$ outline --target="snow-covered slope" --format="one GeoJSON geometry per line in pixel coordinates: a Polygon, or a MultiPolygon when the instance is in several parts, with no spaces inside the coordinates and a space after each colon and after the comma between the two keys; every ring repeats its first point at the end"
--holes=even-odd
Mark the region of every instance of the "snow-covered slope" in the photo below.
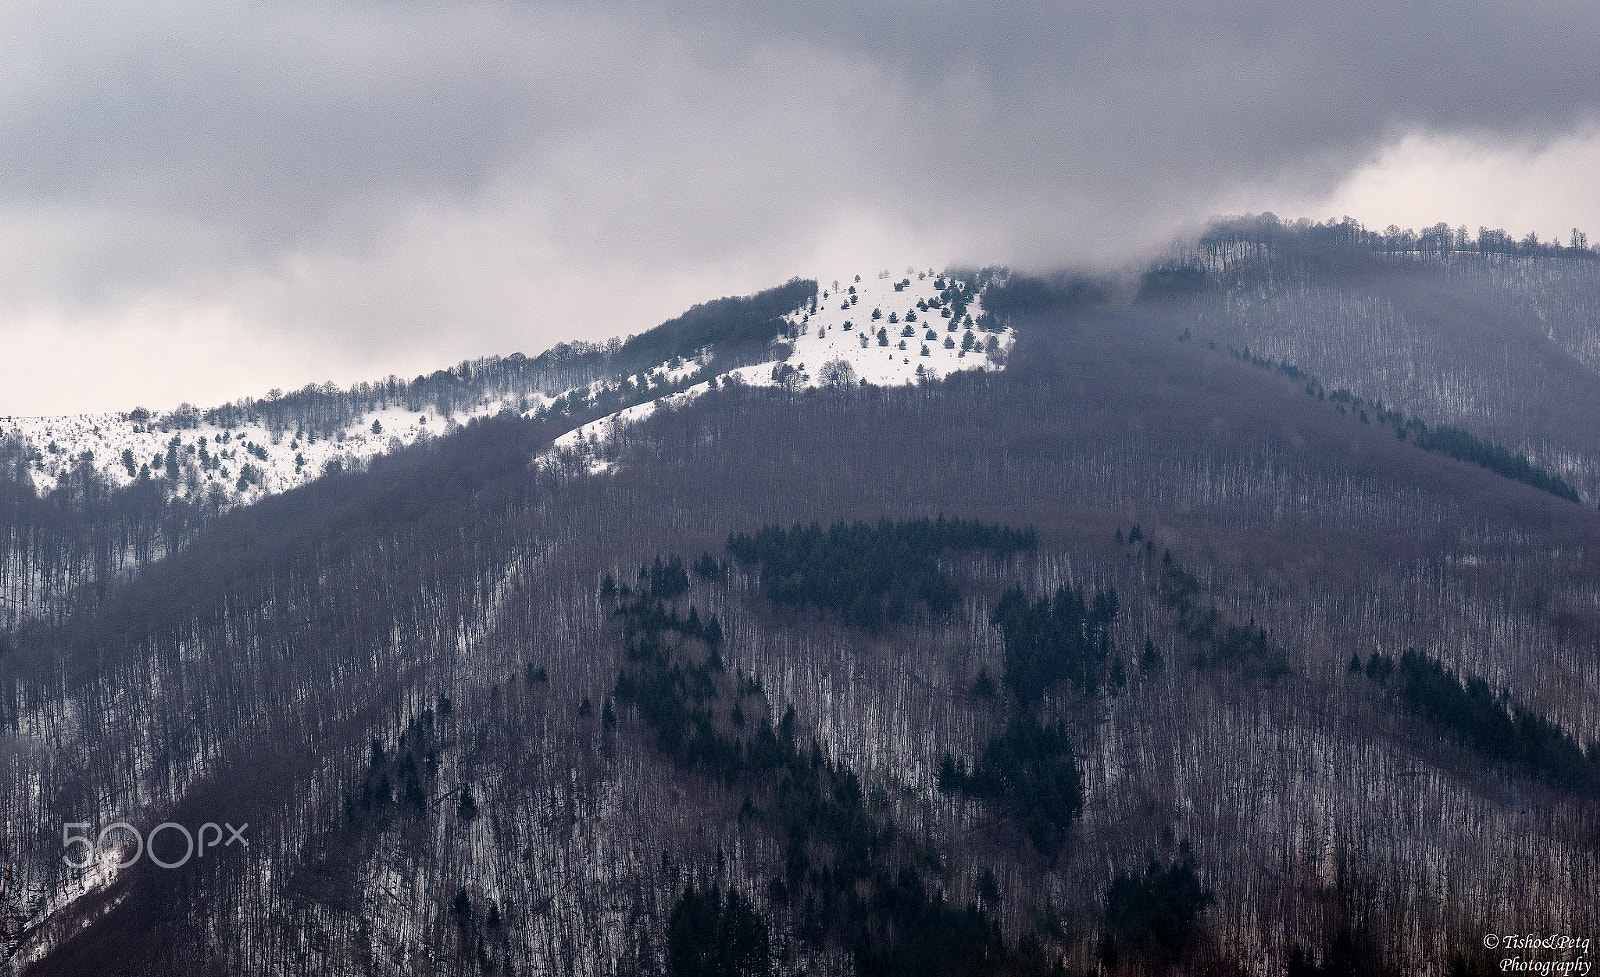
{"type": "Polygon", "coordinates": [[[546,460],[580,451],[591,470],[605,467],[593,447],[620,426],[648,416],[660,402],[693,399],[717,381],[756,386],[897,385],[938,379],[960,370],[999,368],[1014,336],[982,311],[981,291],[990,277],[958,278],[909,269],[899,276],[884,272],[821,283],[811,302],[787,316],[788,331],[772,345],[770,361],[723,371],[712,348],[634,375],[610,377],[572,388],[506,399],[487,396],[444,413],[436,408],[413,412],[395,406],[361,412],[343,429],[323,433],[250,421],[220,424],[193,410],[182,420],[145,413],[0,418],[0,438],[20,437],[29,453],[28,470],[37,491],[48,495],[85,464],[112,486],[124,486],[142,478],[160,479],[172,494],[190,498],[215,495],[226,504],[246,504],[309,481],[334,466],[356,467],[375,456],[478,418],[510,410],[529,416],[567,416],[606,401],[629,405],[564,435],[546,460]]]}
{"type": "Polygon", "coordinates": [[[141,477],[166,479],[172,493],[191,498],[216,490],[230,503],[245,503],[292,488],[323,473],[331,465],[352,465],[475,417],[495,413],[501,405],[493,402],[447,417],[392,408],[371,412],[330,438],[299,431],[274,431],[261,423],[246,423],[227,428],[201,421],[194,426],[177,427],[141,413],[0,418],[0,435],[19,435],[30,443],[34,452],[28,466],[36,490],[44,495],[54,490],[73,470],[86,463],[113,486],[126,486],[141,477]]]}
{"type": "MultiPolygon", "coordinates": [[[[799,386],[839,385],[852,379],[874,385],[896,385],[938,379],[958,370],[994,368],[1001,364],[1013,336],[984,316],[976,284],[924,271],[893,277],[883,271],[872,279],[837,280],[823,287],[809,309],[792,315],[792,351],[781,362],[802,374],[799,386]],[[848,363],[854,376],[839,377],[839,362],[848,363]]],[[[739,371],[747,383],[781,383],[784,371],[752,367],[739,371]]]]}
{"type": "Polygon", "coordinates": [[[901,385],[940,379],[956,371],[1000,369],[1011,348],[1015,333],[984,313],[980,292],[989,279],[963,279],[909,269],[902,276],[883,271],[870,278],[858,275],[825,283],[808,306],[790,314],[788,340],[775,345],[773,359],[760,365],[741,367],[645,403],[638,404],[578,427],[562,436],[540,461],[550,465],[578,465],[597,472],[607,469],[606,444],[620,428],[649,416],[660,403],[680,404],[705,392],[714,383],[740,383],[751,386],[783,386],[793,389],[822,386],[901,385]]]}

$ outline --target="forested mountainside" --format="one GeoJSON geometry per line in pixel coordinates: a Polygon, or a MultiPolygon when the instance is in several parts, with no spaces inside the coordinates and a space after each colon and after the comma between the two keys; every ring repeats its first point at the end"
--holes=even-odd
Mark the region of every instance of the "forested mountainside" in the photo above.
{"type": "Polygon", "coordinates": [[[908,268],[904,277],[881,271],[873,279],[823,285],[800,279],[747,297],[716,299],[635,337],[587,347],[560,346],[531,360],[519,354],[478,360],[407,383],[394,379],[343,390],[331,386],[243,401],[203,412],[188,405],[159,416],[140,408],[122,414],[0,419],[0,501],[10,508],[9,530],[0,542],[0,625],[11,626],[26,616],[61,617],[76,600],[97,599],[113,579],[183,545],[197,527],[227,508],[260,500],[331,472],[361,469],[377,457],[492,415],[573,421],[550,461],[601,466],[605,431],[649,413],[659,402],[683,403],[723,382],[788,387],[898,383],[935,379],[956,370],[999,368],[1014,335],[983,309],[981,294],[999,275],[992,271],[947,276],[908,268]]]}
{"type": "MultiPolygon", "coordinates": [[[[1600,510],[1583,472],[1538,453],[1546,430],[1579,446],[1595,425],[1561,426],[1486,379],[1473,396],[1509,398],[1490,423],[1449,398],[1412,400],[1362,353],[1313,361],[1310,325],[1247,314],[1221,269],[1128,283],[1014,278],[983,293],[982,308],[1016,339],[1004,367],[903,386],[721,383],[606,430],[605,468],[545,463],[560,437],[606,409],[496,415],[258,502],[213,512],[137,571],[105,579],[102,597],[8,628],[0,658],[0,844],[10,872],[10,972],[33,974],[311,974],[1494,973],[1485,933],[1600,934],[1600,510]],[[1414,415],[1569,478],[1579,502],[1418,436],[1414,415]],[[176,829],[121,859],[164,824],[249,826],[189,860],[176,829]],[[1271,320],[1286,338],[1276,347],[1223,331],[1271,320]],[[89,844],[117,822],[100,861],[76,869],[89,844]]],[[[1519,356],[1547,355],[1548,335],[1489,329],[1505,303],[1479,287],[1507,257],[1359,251],[1323,261],[1277,232],[1247,249],[1277,289],[1279,262],[1298,262],[1329,296],[1433,290],[1472,314],[1432,320],[1452,349],[1480,330],[1519,356]]],[[[1572,355],[1561,417],[1578,418],[1600,378],[1572,355]]],[[[1582,273],[1581,256],[1528,256],[1529,281],[1582,273]]]]}
{"type": "Polygon", "coordinates": [[[1285,226],[1270,220],[1247,219],[1218,224],[1195,246],[1145,273],[1144,297],[1194,321],[1193,336],[1268,360],[1292,364],[1331,390],[1341,389],[1427,422],[1456,425],[1514,450],[1576,487],[1584,498],[1600,500],[1600,439],[1593,420],[1600,409],[1594,379],[1600,368],[1600,255],[1590,249],[1511,242],[1502,232],[1433,228],[1420,237],[1405,231],[1377,235],[1349,222],[1309,227],[1285,226]]]}

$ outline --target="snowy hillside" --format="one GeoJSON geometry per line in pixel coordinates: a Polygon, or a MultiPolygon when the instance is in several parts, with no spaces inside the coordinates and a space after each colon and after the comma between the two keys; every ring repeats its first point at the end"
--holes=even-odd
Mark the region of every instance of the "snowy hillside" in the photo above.
{"type": "Polygon", "coordinates": [[[549,464],[581,462],[592,472],[608,468],[603,445],[621,427],[649,416],[658,403],[682,404],[720,383],[800,389],[819,386],[898,385],[937,380],[961,370],[1000,369],[1013,343],[1015,333],[983,312],[981,293],[989,278],[966,280],[910,270],[897,277],[884,270],[869,280],[860,275],[825,283],[809,305],[790,314],[788,338],[775,344],[771,361],[733,369],[646,403],[634,405],[569,431],[542,460],[549,464]]]}
{"type": "Polygon", "coordinates": [[[43,495],[55,490],[72,471],[87,463],[112,486],[125,486],[140,478],[166,478],[174,494],[190,498],[217,491],[229,501],[247,503],[313,479],[332,466],[352,465],[470,419],[496,412],[500,404],[492,403],[447,418],[395,408],[372,412],[330,438],[303,431],[274,431],[260,421],[226,427],[202,421],[178,428],[167,418],[148,416],[143,412],[0,419],[0,436],[19,435],[31,445],[32,455],[28,465],[36,491],[43,495]]]}
{"type": "Polygon", "coordinates": [[[834,281],[815,298],[809,309],[792,314],[792,349],[780,363],[738,370],[743,380],[754,385],[783,383],[790,367],[800,375],[790,382],[801,386],[840,385],[853,381],[877,385],[895,385],[937,379],[959,370],[995,368],[1001,363],[1013,337],[983,316],[977,283],[939,276],[931,272],[909,272],[897,279],[882,271],[873,280],[834,281]]]}
{"type": "Polygon", "coordinates": [[[305,426],[189,409],[158,416],[139,409],[130,413],[0,418],[0,438],[20,439],[35,490],[45,496],[86,465],[112,486],[125,486],[141,478],[161,479],[173,495],[188,498],[214,496],[229,504],[247,503],[294,487],[337,467],[358,467],[371,458],[475,419],[511,410],[532,417],[571,416],[616,402],[621,408],[571,431],[557,441],[556,453],[582,446],[592,468],[604,468],[591,447],[618,426],[649,416],[659,402],[691,399],[719,382],[798,389],[826,385],[896,385],[937,379],[959,370],[999,368],[1014,336],[983,313],[980,294],[989,276],[964,279],[908,269],[904,274],[879,273],[822,283],[810,302],[786,316],[787,331],[770,345],[771,359],[757,365],[726,369],[712,347],[631,375],[617,375],[558,390],[492,395],[412,411],[396,404],[354,412],[352,421],[320,433],[305,426]]]}

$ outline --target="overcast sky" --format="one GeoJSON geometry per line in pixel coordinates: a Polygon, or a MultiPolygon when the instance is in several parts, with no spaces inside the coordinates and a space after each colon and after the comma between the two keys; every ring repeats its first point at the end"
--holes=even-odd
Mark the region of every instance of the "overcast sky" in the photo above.
{"type": "Polygon", "coordinates": [[[1565,237],[1575,225],[1600,238],[1600,6],[1594,0],[1400,4],[1343,0],[1146,5],[1089,0],[750,3],[298,2],[10,0],[0,5],[0,415],[214,403],[271,388],[429,371],[469,357],[640,331],[696,302],[806,276],[956,262],[1106,267],[1153,254],[1212,215],[1272,209],[1284,217],[1350,215],[1370,225],[1483,224],[1565,237]]]}

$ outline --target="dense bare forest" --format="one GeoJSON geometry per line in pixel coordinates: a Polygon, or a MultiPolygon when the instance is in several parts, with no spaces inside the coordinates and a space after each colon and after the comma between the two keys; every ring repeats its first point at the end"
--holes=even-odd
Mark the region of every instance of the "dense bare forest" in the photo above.
{"type": "Polygon", "coordinates": [[[1586,248],[1513,243],[1501,232],[1481,230],[1476,238],[1438,227],[1420,237],[1407,231],[1377,236],[1346,224],[1297,229],[1258,219],[1224,224],[1144,277],[1147,300],[1175,306],[1194,321],[1194,337],[1297,366],[1332,391],[1340,388],[1434,423],[1458,424],[1519,451],[1579,487],[1585,498],[1600,500],[1600,445],[1594,437],[1594,375],[1600,362],[1600,257],[1586,248]]]}
{"type": "MultiPolygon", "coordinates": [[[[11,868],[5,967],[18,974],[1492,973],[1486,933],[1600,934],[1600,445],[1600,324],[1593,256],[1550,247],[1519,253],[1254,224],[1225,226],[1137,282],[1017,279],[991,286],[983,306],[1019,330],[1006,370],[903,387],[721,388],[615,432],[604,471],[532,463],[578,418],[495,417],[244,508],[176,511],[169,501],[37,499],[14,478],[3,482],[13,599],[51,602],[51,615],[12,615],[0,637],[0,856],[11,868]],[[1409,418],[1492,445],[1575,488],[1577,502],[1418,436],[1409,418]]],[[[691,316],[667,335],[634,339],[651,356],[702,340],[691,316]]]]}

